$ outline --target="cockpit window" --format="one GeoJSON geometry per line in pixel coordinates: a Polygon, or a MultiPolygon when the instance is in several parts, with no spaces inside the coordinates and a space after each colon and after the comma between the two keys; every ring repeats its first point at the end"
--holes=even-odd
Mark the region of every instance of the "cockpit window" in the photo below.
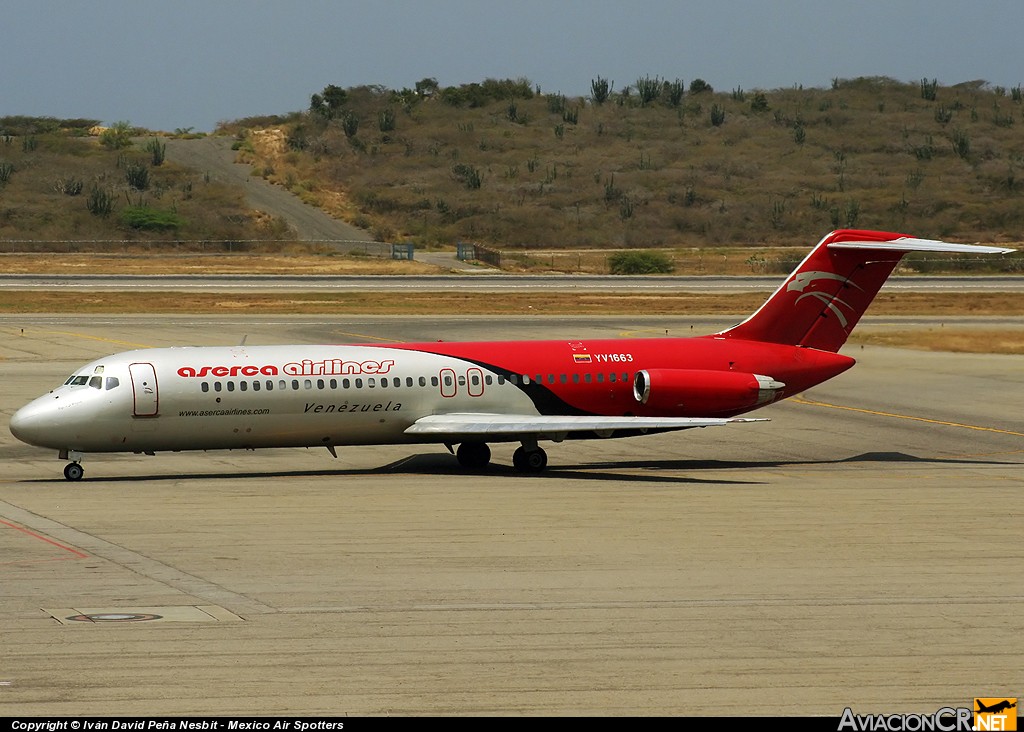
{"type": "Polygon", "coordinates": [[[119,386],[119,379],[115,377],[106,377],[106,384],[105,389],[109,390],[113,389],[119,386]]]}
{"type": "Polygon", "coordinates": [[[102,389],[103,382],[103,378],[99,376],[93,376],[89,381],[89,386],[98,389],[102,389]]]}
{"type": "Polygon", "coordinates": [[[76,375],[69,379],[65,384],[72,386],[81,386],[86,385],[89,381],[90,376],[84,375],[76,375]]]}

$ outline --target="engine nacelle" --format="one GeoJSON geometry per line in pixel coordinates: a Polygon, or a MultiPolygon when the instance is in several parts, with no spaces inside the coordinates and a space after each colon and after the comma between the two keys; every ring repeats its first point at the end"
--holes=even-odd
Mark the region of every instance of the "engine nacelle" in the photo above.
{"type": "Polygon", "coordinates": [[[726,413],[736,413],[757,407],[774,401],[786,385],[770,377],[756,374],[725,371],[686,369],[651,369],[636,371],[633,387],[633,394],[636,401],[660,415],[705,416],[726,413]]]}

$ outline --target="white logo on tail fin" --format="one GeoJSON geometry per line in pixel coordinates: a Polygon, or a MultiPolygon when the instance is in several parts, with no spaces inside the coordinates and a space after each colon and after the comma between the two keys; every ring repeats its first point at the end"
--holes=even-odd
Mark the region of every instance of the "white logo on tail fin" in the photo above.
{"type": "Polygon", "coordinates": [[[846,283],[858,289],[863,289],[851,281],[846,277],[830,272],[816,271],[797,272],[787,285],[787,291],[798,291],[802,292],[813,282],[820,279],[827,279],[846,283]]]}
{"type": "Polygon", "coordinates": [[[837,297],[839,296],[817,291],[804,292],[814,281],[824,279],[842,282],[863,291],[863,289],[845,277],[834,273],[821,271],[807,271],[796,273],[786,286],[787,291],[796,291],[805,293],[796,299],[795,304],[807,297],[812,297],[818,299],[828,307],[836,316],[844,330],[848,324],[848,318],[837,308],[836,303],[844,306],[853,311],[855,307],[837,297]]]}
{"type": "Polygon", "coordinates": [[[820,292],[811,292],[804,294],[797,298],[796,303],[798,303],[806,297],[814,297],[822,302],[835,314],[841,325],[844,329],[847,327],[848,321],[842,312],[836,307],[836,302],[845,306],[853,311],[853,306],[835,296],[820,292]]]}

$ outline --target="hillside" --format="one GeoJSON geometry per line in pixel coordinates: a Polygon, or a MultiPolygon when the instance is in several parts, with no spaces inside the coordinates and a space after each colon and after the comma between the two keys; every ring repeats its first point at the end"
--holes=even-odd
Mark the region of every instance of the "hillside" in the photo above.
{"type": "MultiPolygon", "coordinates": [[[[471,241],[545,260],[539,251],[574,249],[603,263],[601,251],[614,248],[798,247],[802,250],[831,228],[880,228],[964,241],[1018,242],[1023,239],[1022,183],[1015,173],[1024,162],[1022,95],[1019,87],[1007,91],[978,81],[945,88],[926,80],[911,85],[884,78],[836,80],[830,88],[716,92],[698,79],[689,84],[645,77],[622,89],[597,77],[590,98],[571,98],[538,90],[525,80],[504,80],[444,88],[427,78],[413,90],[325,87],[307,111],[227,122],[216,133],[233,137],[238,156],[261,177],[384,241],[414,241],[418,248],[453,248],[457,241],[471,241]]],[[[250,210],[243,189],[161,158],[161,136],[121,124],[100,137],[88,134],[95,121],[0,117],[0,251],[51,249],[62,251],[149,247],[217,251],[306,251],[284,219],[250,210]]]]}
{"type": "Polygon", "coordinates": [[[604,102],[539,92],[526,81],[495,81],[444,89],[391,90],[378,87],[328,88],[313,96],[310,111],[281,117],[241,120],[224,126],[256,172],[387,240],[411,239],[421,245],[447,245],[465,239],[508,249],[786,245],[805,246],[830,229],[841,227],[879,228],[961,240],[1020,241],[1024,182],[1015,175],[1024,161],[1022,98],[1020,87],[1008,91],[978,81],[945,88],[927,80],[912,85],[883,78],[836,80],[830,89],[713,92],[698,79],[687,88],[659,79],[642,79],[622,91],[610,90],[604,102]]]}
{"type": "Polygon", "coordinates": [[[0,251],[135,251],[143,248],[238,251],[253,247],[252,240],[262,240],[261,248],[281,248],[294,237],[287,223],[250,209],[240,187],[216,182],[202,172],[177,165],[166,158],[166,142],[154,135],[123,125],[99,136],[91,120],[0,117],[0,251]],[[169,247],[168,241],[181,242],[169,247]]]}

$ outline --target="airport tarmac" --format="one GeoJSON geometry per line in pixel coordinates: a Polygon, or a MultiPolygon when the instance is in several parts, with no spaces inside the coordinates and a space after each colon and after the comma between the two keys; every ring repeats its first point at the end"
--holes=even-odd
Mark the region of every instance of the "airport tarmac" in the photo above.
{"type": "Polygon", "coordinates": [[[521,476],[511,469],[511,446],[494,446],[495,463],[487,474],[466,474],[441,446],[339,448],[338,461],[321,449],[86,457],[86,481],[66,483],[56,454],[17,443],[5,427],[12,411],[97,356],[136,347],[394,340],[612,337],[702,334],[732,324],[728,319],[331,317],[27,316],[0,317],[0,618],[0,716],[61,715],[784,715],[931,713],[944,706],[969,706],[975,697],[1018,697],[1024,692],[1024,552],[1020,529],[1024,503],[1024,358],[850,347],[860,364],[831,382],[756,414],[772,421],[629,439],[548,445],[550,470],[540,476],[521,476]]]}

